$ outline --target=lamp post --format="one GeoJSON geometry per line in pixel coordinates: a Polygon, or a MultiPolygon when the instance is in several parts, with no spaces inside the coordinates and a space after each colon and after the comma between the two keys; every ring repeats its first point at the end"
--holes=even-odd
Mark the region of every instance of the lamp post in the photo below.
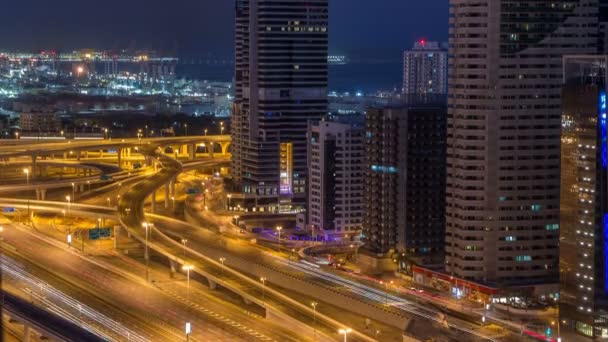
{"type": "Polygon", "coordinates": [[[192,265],[185,265],[181,268],[187,272],[187,300],[190,301],[189,295],[190,289],[189,291],[190,277],[190,271],[194,269],[194,266],[192,265]]]}
{"type": "Polygon", "coordinates": [[[68,202],[68,207],[67,211],[69,217],[70,214],[71,204],[71,198],[69,195],[65,197],[67,202],[68,202]]]}
{"type": "Polygon", "coordinates": [[[110,208],[111,206],[111,200],[108,196],[106,199],[108,207],[110,208]]]}
{"type": "Polygon", "coordinates": [[[264,308],[266,306],[265,303],[265,285],[266,279],[265,277],[261,277],[260,280],[262,282],[263,286],[263,304],[264,308]]]}
{"type": "Polygon", "coordinates": [[[71,183],[72,189],[72,197],[75,201],[75,183],[73,182],[71,183]]]}
{"type": "Polygon", "coordinates": [[[171,197],[172,203],[172,210],[175,211],[175,197],[173,196],[171,197]]]}
{"type": "Polygon", "coordinates": [[[145,229],[145,255],[144,255],[146,263],[146,281],[150,282],[149,281],[149,262],[148,245],[148,241],[149,229],[152,224],[147,222],[142,223],[142,225],[145,229]]]}
{"type": "Polygon", "coordinates": [[[207,136],[208,129],[204,129],[204,135],[207,136]]]}
{"type": "Polygon", "coordinates": [[[220,123],[220,129],[221,135],[223,135],[224,127],[225,129],[223,121],[221,122],[220,123]]]}
{"type": "Polygon", "coordinates": [[[29,168],[25,168],[24,167],[23,172],[26,176],[26,185],[30,186],[29,185],[29,178],[30,170],[29,168]]]}
{"type": "Polygon", "coordinates": [[[351,249],[353,249],[354,253],[354,261],[357,262],[358,258],[358,247],[353,244],[350,245],[351,249]]]}
{"type": "Polygon", "coordinates": [[[221,263],[222,264],[221,275],[223,277],[225,265],[224,263],[226,259],[225,257],[220,257],[219,260],[221,263]]]}
{"type": "Polygon", "coordinates": [[[352,332],[352,329],[350,328],[346,328],[344,329],[340,329],[339,332],[340,334],[344,335],[344,342],[347,342],[347,335],[352,332]]]}
{"type": "Polygon", "coordinates": [[[312,302],[311,305],[313,309],[313,340],[315,341],[317,340],[316,333],[316,308],[318,304],[317,302],[312,302]]]}
{"type": "Polygon", "coordinates": [[[281,247],[281,231],[283,230],[282,226],[277,226],[276,229],[278,232],[278,247],[280,253],[281,247]]]}
{"type": "Polygon", "coordinates": [[[183,238],[182,237],[181,241],[183,245],[184,259],[186,258],[186,245],[188,241],[187,239],[183,238]]]}
{"type": "Polygon", "coordinates": [[[188,123],[184,124],[185,130],[185,136],[188,136],[188,124],[186,124],[188,123]]]}
{"type": "Polygon", "coordinates": [[[232,194],[227,194],[228,203],[227,208],[227,210],[230,210],[231,204],[231,202],[232,194]]]}

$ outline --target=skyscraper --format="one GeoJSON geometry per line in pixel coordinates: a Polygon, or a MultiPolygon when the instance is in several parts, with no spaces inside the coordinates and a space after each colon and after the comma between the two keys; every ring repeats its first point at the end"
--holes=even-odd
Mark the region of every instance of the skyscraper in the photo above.
{"type": "Polygon", "coordinates": [[[404,51],[403,76],[403,94],[416,94],[420,95],[433,94],[447,94],[447,74],[448,56],[447,51],[440,46],[438,42],[428,42],[424,40],[420,40],[414,44],[413,49],[404,51]]]}
{"type": "Polygon", "coordinates": [[[564,86],[562,98],[563,108],[562,121],[560,223],[560,322],[563,331],[571,330],[586,336],[604,338],[608,337],[608,173],[607,166],[608,154],[606,119],[606,81],[608,56],[571,56],[564,59],[564,86]]]}
{"type": "Polygon", "coordinates": [[[446,117],[445,98],[437,102],[401,104],[379,108],[371,108],[367,111],[365,132],[366,138],[365,213],[363,229],[366,244],[364,249],[378,256],[385,256],[392,251],[402,253],[413,263],[428,266],[442,264],[445,228],[445,129],[446,117]]]}
{"type": "Polygon", "coordinates": [[[364,203],[364,155],[363,116],[339,116],[333,120],[322,121],[311,125],[308,134],[308,158],[309,172],[308,221],[310,226],[317,230],[316,234],[320,233],[324,234],[326,239],[342,239],[347,240],[356,236],[360,235],[363,223],[364,203]]]}
{"type": "Polygon", "coordinates": [[[495,0],[450,0],[450,40],[446,206],[446,271],[450,274],[465,279],[507,286],[513,284],[556,282],[558,273],[558,231],[553,229],[559,225],[559,191],[562,55],[595,53],[597,44],[598,0],[531,1],[495,0]]]}
{"type": "Polygon", "coordinates": [[[238,194],[232,198],[244,208],[259,211],[278,211],[280,206],[303,205],[306,195],[307,151],[306,136],[308,120],[319,120],[327,111],[328,0],[237,0],[235,23],[235,97],[232,116],[232,158],[233,188],[238,194]]]}

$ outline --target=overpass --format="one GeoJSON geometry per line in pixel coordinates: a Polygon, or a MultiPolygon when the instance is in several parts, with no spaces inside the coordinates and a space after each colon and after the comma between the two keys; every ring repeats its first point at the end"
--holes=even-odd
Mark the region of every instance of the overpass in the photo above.
{"type": "Polygon", "coordinates": [[[92,333],[62,318],[36,306],[24,300],[5,291],[1,291],[2,301],[2,315],[8,316],[9,320],[18,322],[24,325],[23,342],[29,342],[34,331],[39,335],[47,339],[50,338],[57,341],[76,342],[84,341],[91,342],[101,342],[105,340],[92,333]]]}

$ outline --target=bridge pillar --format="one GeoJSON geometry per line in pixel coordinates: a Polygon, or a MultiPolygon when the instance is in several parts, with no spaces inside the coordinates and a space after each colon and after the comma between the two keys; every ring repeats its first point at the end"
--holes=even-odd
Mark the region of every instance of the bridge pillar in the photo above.
{"type": "Polygon", "coordinates": [[[173,278],[174,278],[176,271],[177,273],[178,266],[176,262],[172,259],[169,259],[170,263],[170,277],[173,278]]]}
{"type": "Polygon", "coordinates": [[[209,157],[212,158],[214,157],[214,143],[212,142],[211,141],[208,145],[209,157]]]}
{"type": "Polygon", "coordinates": [[[118,167],[121,168],[121,164],[122,154],[123,150],[121,148],[117,148],[117,157],[118,167]]]}
{"type": "Polygon", "coordinates": [[[176,182],[175,178],[170,181],[170,196],[175,196],[176,191],[175,188],[175,180],[176,182]]]}
{"type": "Polygon", "coordinates": [[[36,189],[36,199],[42,201],[44,201],[46,197],[46,189],[36,189]]]}
{"type": "Polygon", "coordinates": [[[78,191],[83,192],[85,191],[85,186],[84,184],[80,184],[79,186],[80,190],[78,191]]]}
{"type": "Polygon", "coordinates": [[[170,188],[170,183],[172,182],[167,182],[169,183],[165,184],[165,194],[164,203],[165,209],[168,209],[169,207],[170,188]]]}
{"type": "Polygon", "coordinates": [[[63,157],[64,161],[66,158],[67,160],[68,154],[67,152],[63,152],[63,157]]]}
{"type": "Polygon", "coordinates": [[[156,205],[156,191],[153,191],[151,195],[151,213],[155,213],[156,205]]]}
{"type": "Polygon", "coordinates": [[[76,155],[77,161],[80,161],[81,157],[81,151],[79,150],[80,151],[76,151],[76,155]]]}
{"type": "Polygon", "coordinates": [[[32,177],[35,177],[35,175],[37,164],[37,157],[39,157],[35,154],[32,154],[31,159],[32,159],[31,168],[32,173],[32,177]]]}
{"type": "Polygon", "coordinates": [[[222,142],[224,143],[220,143],[221,148],[222,152],[222,155],[226,155],[227,154],[227,150],[230,145],[230,143],[228,142],[222,142]]]}
{"type": "Polygon", "coordinates": [[[30,342],[31,340],[31,330],[30,326],[26,323],[24,323],[24,331],[23,336],[24,340],[22,341],[26,342],[30,342]]]}
{"type": "Polygon", "coordinates": [[[215,290],[217,287],[217,283],[214,281],[208,278],[209,287],[211,290],[215,290]]]}
{"type": "Polygon", "coordinates": [[[118,248],[118,243],[117,241],[119,233],[121,226],[119,225],[114,225],[114,250],[117,250],[118,248]]]}
{"type": "Polygon", "coordinates": [[[193,160],[195,159],[196,151],[196,144],[190,144],[189,147],[190,147],[189,152],[189,160],[193,160]]]}

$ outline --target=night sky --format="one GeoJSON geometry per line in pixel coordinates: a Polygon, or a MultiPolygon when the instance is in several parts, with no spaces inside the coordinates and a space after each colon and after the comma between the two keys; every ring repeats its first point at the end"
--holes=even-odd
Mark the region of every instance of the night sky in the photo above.
{"type": "MultiPolygon", "coordinates": [[[[62,51],[85,47],[107,49],[135,47],[140,48],[151,48],[171,53],[176,52],[180,55],[189,55],[230,57],[232,53],[233,15],[233,0],[104,0],[100,1],[84,0],[21,0],[6,2],[0,8],[0,49],[21,50],[33,50],[54,49],[62,51]]],[[[371,49],[402,49],[410,46],[414,40],[422,37],[428,40],[447,40],[448,0],[330,0],[330,51],[337,52],[371,49]]]]}

